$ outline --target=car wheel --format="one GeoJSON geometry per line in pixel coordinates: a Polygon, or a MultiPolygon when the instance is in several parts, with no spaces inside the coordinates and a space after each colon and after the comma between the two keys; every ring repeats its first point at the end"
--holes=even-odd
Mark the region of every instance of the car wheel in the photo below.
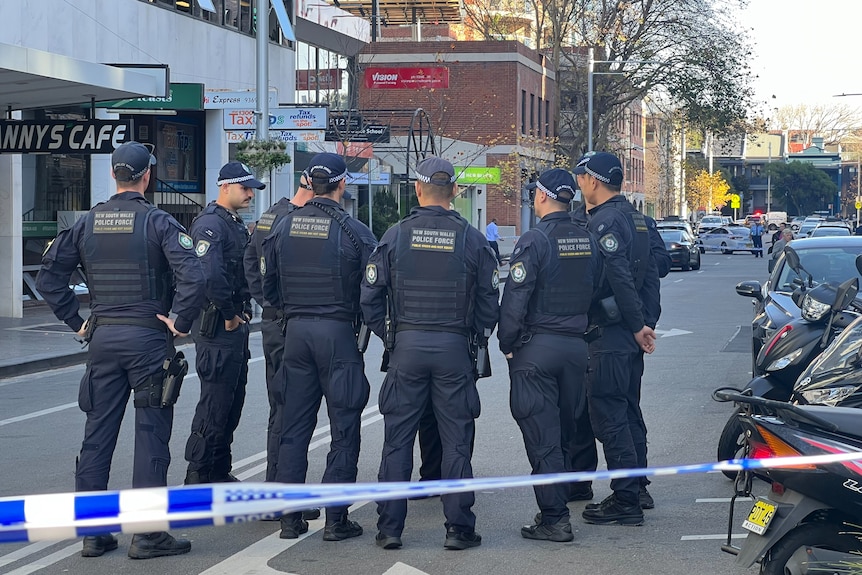
{"type": "Polygon", "coordinates": [[[700,253],[696,253],[696,257],[695,262],[691,264],[691,269],[696,270],[700,270],[701,266],[701,262],[700,253]]]}
{"type": "Polygon", "coordinates": [[[700,246],[699,250],[701,254],[705,254],[705,247],[700,246]]]}
{"type": "Polygon", "coordinates": [[[726,242],[722,242],[721,245],[721,250],[722,254],[728,255],[733,253],[732,251],[727,249],[727,245],[726,242]]]}

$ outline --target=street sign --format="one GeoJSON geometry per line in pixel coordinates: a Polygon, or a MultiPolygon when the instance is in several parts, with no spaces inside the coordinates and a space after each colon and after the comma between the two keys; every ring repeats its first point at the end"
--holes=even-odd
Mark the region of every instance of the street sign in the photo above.
{"type": "Polygon", "coordinates": [[[741,200],[740,195],[736,194],[732,194],[731,196],[730,207],[734,209],[737,209],[741,207],[741,200]]]}

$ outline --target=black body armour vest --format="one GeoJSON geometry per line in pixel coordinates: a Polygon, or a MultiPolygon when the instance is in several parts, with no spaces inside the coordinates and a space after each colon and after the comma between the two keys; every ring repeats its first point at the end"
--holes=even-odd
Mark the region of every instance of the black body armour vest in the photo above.
{"type": "Polygon", "coordinates": [[[416,215],[406,219],[399,224],[392,270],[392,294],[397,321],[397,329],[426,329],[466,333],[469,317],[472,310],[468,308],[468,295],[473,292],[473,284],[468,278],[465,256],[467,221],[453,216],[436,216],[416,215]]]}
{"type": "Polygon", "coordinates": [[[91,301],[103,305],[124,305],[150,300],[163,300],[169,310],[172,293],[173,277],[167,261],[159,248],[149,246],[147,234],[148,220],[155,207],[141,202],[112,199],[98,205],[88,213],[83,243],[84,249],[82,256],[87,277],[91,301]]]}
{"type": "Polygon", "coordinates": [[[285,216],[284,231],[277,264],[281,289],[281,297],[286,307],[308,307],[333,305],[343,307],[346,317],[353,318],[359,311],[357,279],[359,261],[354,263],[355,270],[348,269],[349,263],[343,256],[341,245],[343,229],[339,221],[321,209],[309,203],[285,216]]]}
{"type": "Polygon", "coordinates": [[[594,281],[591,260],[593,252],[589,232],[568,220],[539,223],[534,229],[543,235],[549,243],[549,261],[537,278],[536,289],[529,303],[526,322],[529,326],[542,324],[542,316],[574,316],[587,314],[590,308],[594,285],[594,281]]]}
{"type": "Polygon", "coordinates": [[[249,241],[249,232],[242,220],[232,215],[228,210],[218,206],[213,212],[225,221],[234,239],[231,249],[223,253],[224,260],[227,265],[235,302],[240,303],[243,298],[235,296],[246,291],[247,287],[243,264],[243,255],[249,241]]]}
{"type": "Polygon", "coordinates": [[[295,205],[289,202],[277,202],[262,214],[255,227],[255,232],[252,240],[254,243],[255,252],[259,258],[263,255],[262,245],[263,241],[271,232],[282,218],[296,209],[295,205]]]}
{"type": "Polygon", "coordinates": [[[640,290],[644,282],[650,263],[650,241],[648,228],[643,214],[639,212],[626,201],[627,208],[622,210],[627,214],[631,221],[634,233],[632,245],[632,254],[631,272],[635,285],[636,290],[640,290]]]}

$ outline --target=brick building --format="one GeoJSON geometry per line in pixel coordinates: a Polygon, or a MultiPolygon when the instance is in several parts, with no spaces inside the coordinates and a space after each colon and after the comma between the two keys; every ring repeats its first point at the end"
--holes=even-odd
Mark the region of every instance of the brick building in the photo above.
{"type": "Polygon", "coordinates": [[[494,217],[500,225],[516,226],[516,233],[520,234],[521,190],[525,175],[542,171],[553,163],[554,72],[541,54],[516,41],[455,41],[447,25],[422,27],[424,41],[408,40],[411,28],[390,28],[381,41],[369,44],[357,57],[358,105],[364,120],[392,126],[390,144],[374,144],[374,156],[393,169],[393,185],[398,186],[402,199],[413,191],[408,183],[412,176],[418,144],[410,138],[409,124],[415,110],[420,108],[426,112],[435,136],[436,153],[459,167],[471,168],[458,182],[460,195],[455,207],[480,230],[494,217]],[[479,168],[499,168],[499,179],[495,179],[496,170],[488,170],[486,178],[473,178],[479,168]]]}

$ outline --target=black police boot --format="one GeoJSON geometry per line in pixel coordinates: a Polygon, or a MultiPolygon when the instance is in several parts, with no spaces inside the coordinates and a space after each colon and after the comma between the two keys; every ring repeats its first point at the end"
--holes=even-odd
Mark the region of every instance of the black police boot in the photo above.
{"type": "Polygon", "coordinates": [[[327,521],[324,528],[323,537],[323,541],[338,541],[362,535],[363,531],[362,527],[356,522],[348,519],[347,514],[338,521],[334,522],[327,521]]]}
{"type": "Polygon", "coordinates": [[[644,517],[643,512],[638,502],[628,503],[619,500],[616,495],[612,495],[607,498],[597,505],[588,505],[583,512],[582,516],[587,523],[596,524],[614,524],[635,526],[642,525],[644,521],[644,517]]]}
{"type": "Polygon", "coordinates": [[[302,513],[302,519],[307,521],[319,519],[321,515],[321,511],[320,508],[311,508],[313,509],[304,510],[302,513]]]}
{"type": "Polygon", "coordinates": [[[213,483],[221,483],[238,482],[242,481],[229,472],[227,474],[219,476],[212,476],[210,481],[213,483]]]}
{"type": "Polygon", "coordinates": [[[147,559],[164,556],[170,556],[184,554],[189,552],[191,548],[191,544],[188,540],[180,539],[176,539],[167,532],[156,532],[152,533],[138,534],[133,535],[132,542],[128,552],[128,556],[133,559],[147,559]]]}
{"type": "Polygon", "coordinates": [[[297,539],[302,534],[306,533],[308,530],[308,522],[302,519],[290,519],[286,517],[280,517],[281,527],[281,531],[279,537],[282,539],[297,539]]]}
{"type": "Polygon", "coordinates": [[[115,536],[111,534],[104,534],[106,535],[89,536],[83,537],[83,547],[81,553],[82,557],[97,557],[102,556],[105,552],[117,549],[118,542],[115,536]]]}
{"type": "Polygon", "coordinates": [[[210,476],[208,473],[199,471],[187,471],[187,474],[183,484],[187,485],[200,484],[204,484],[211,483],[210,476]]]}
{"type": "Polygon", "coordinates": [[[639,492],[639,502],[641,509],[653,509],[655,506],[654,500],[650,494],[647,490],[645,486],[641,486],[639,492]]]}
{"type": "Polygon", "coordinates": [[[574,537],[572,531],[570,520],[564,519],[552,525],[544,524],[538,524],[528,525],[521,528],[521,536],[528,539],[558,542],[567,542],[572,541],[574,537]]]}
{"type": "Polygon", "coordinates": [[[474,531],[469,533],[461,531],[458,531],[450,526],[447,530],[444,546],[445,549],[454,550],[462,550],[474,547],[480,546],[482,539],[480,535],[474,531]]]}
{"type": "Polygon", "coordinates": [[[394,536],[388,536],[382,533],[383,532],[378,532],[375,538],[375,544],[380,547],[387,550],[402,548],[402,542],[400,537],[394,536]]]}
{"type": "Polygon", "coordinates": [[[585,487],[587,488],[574,489],[570,490],[567,500],[568,502],[579,501],[585,501],[592,500],[594,496],[593,492],[590,486],[585,487]]]}

